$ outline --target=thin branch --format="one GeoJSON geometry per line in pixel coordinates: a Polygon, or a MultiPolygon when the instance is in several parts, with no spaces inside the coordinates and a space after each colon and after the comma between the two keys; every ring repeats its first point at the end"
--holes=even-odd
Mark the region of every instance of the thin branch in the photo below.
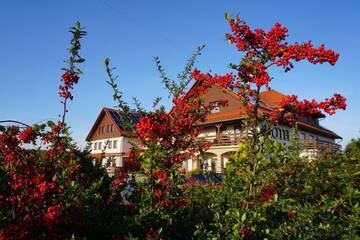
{"type": "Polygon", "coordinates": [[[180,81],[178,92],[177,94],[179,94],[185,89],[192,79],[191,74],[191,72],[196,62],[197,57],[201,55],[201,51],[205,48],[205,45],[202,45],[198,47],[197,48],[192,55],[187,61],[185,68],[178,76],[178,78],[180,81]]]}
{"type": "Polygon", "coordinates": [[[122,117],[120,120],[123,125],[127,128],[135,129],[134,128],[134,127],[136,123],[130,114],[132,112],[133,112],[126,102],[124,101],[123,100],[123,94],[122,92],[118,90],[118,87],[116,83],[116,78],[117,80],[118,76],[114,76],[113,71],[116,68],[111,68],[110,65],[110,59],[106,58],[104,62],[105,67],[107,75],[109,80],[105,82],[112,88],[113,92],[113,99],[118,102],[118,106],[117,106],[120,111],[118,112],[121,116],[122,117]]]}
{"type": "MultiPolygon", "coordinates": [[[[71,73],[82,74],[82,72],[79,68],[74,65],[77,63],[81,63],[85,61],[85,59],[80,56],[79,52],[81,48],[81,46],[80,39],[84,36],[86,36],[87,32],[82,29],[84,29],[81,25],[79,21],[76,21],[75,26],[70,28],[69,32],[73,34],[73,36],[71,40],[70,39],[71,46],[68,50],[70,54],[68,59],[63,61],[67,64],[67,67],[62,69],[62,70],[67,71],[71,73]]],[[[67,99],[69,98],[64,98],[64,100],[62,100],[63,107],[62,120],[62,124],[66,123],[65,122],[66,114],[68,112],[67,105],[67,99]]]]}
{"type": "Polygon", "coordinates": [[[192,55],[187,61],[185,65],[185,67],[183,71],[177,75],[177,79],[176,81],[171,79],[166,75],[165,70],[161,64],[159,57],[155,57],[154,60],[155,63],[161,79],[166,88],[169,92],[169,97],[171,96],[178,97],[184,90],[188,85],[192,79],[191,74],[191,72],[196,62],[197,57],[201,55],[201,51],[204,49],[205,45],[202,45],[198,47],[197,48],[192,55]]]}
{"type": "Polygon", "coordinates": [[[4,120],[0,121],[0,123],[15,123],[28,127],[29,127],[31,126],[27,124],[19,121],[13,120],[4,120]]]}

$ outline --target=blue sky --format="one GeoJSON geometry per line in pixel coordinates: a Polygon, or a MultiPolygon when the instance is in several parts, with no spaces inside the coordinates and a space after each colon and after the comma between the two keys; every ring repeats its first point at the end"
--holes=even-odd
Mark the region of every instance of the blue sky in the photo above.
{"type": "Polygon", "coordinates": [[[234,15],[238,14],[252,26],[268,29],[277,21],[289,28],[290,41],[303,41],[312,40],[316,45],[322,43],[340,53],[340,59],[334,67],[327,65],[312,65],[305,63],[297,64],[291,72],[285,74],[279,71],[273,71],[274,80],[272,87],[284,93],[296,94],[300,97],[321,100],[335,92],[345,95],[348,100],[348,109],[322,121],[322,125],[335,131],[344,138],[342,144],[360,136],[360,83],[359,78],[360,60],[360,1],[253,1],[231,0],[183,0],[179,1],[153,0],[132,1],[128,0],[57,1],[53,0],[21,1],[0,1],[0,120],[15,119],[30,124],[49,119],[56,120],[61,108],[57,91],[63,60],[67,55],[66,49],[69,45],[70,36],[66,30],[78,19],[89,33],[84,39],[82,55],[87,59],[81,67],[84,73],[75,91],[75,99],[69,106],[68,122],[71,126],[75,140],[82,144],[101,108],[114,106],[111,89],[105,84],[106,78],[103,63],[105,57],[111,58],[119,76],[119,85],[128,101],[134,96],[138,97],[146,108],[150,106],[154,96],[168,96],[161,84],[152,57],[159,56],[169,75],[174,77],[182,69],[186,60],[197,46],[205,43],[206,47],[198,60],[197,67],[204,71],[209,70],[219,73],[227,73],[229,62],[239,62],[240,54],[224,41],[224,34],[229,30],[223,14],[226,11],[234,15]]]}

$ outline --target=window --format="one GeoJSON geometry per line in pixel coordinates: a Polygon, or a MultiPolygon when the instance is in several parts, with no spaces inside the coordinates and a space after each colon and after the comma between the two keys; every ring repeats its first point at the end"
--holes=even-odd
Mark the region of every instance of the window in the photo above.
{"type": "Polygon", "coordinates": [[[102,142],[99,142],[98,145],[98,150],[102,150],[102,142]]]}
{"type": "Polygon", "coordinates": [[[213,158],[211,161],[211,172],[215,173],[216,171],[216,159],[214,160],[213,158]]]}
{"type": "Polygon", "coordinates": [[[117,140],[114,140],[113,143],[113,147],[114,149],[117,148],[117,140]]]}
{"type": "Polygon", "coordinates": [[[234,126],[234,139],[235,141],[239,141],[242,136],[242,130],[241,125],[238,125],[234,126]]]}
{"type": "Polygon", "coordinates": [[[112,149],[112,141],[108,141],[107,145],[108,149],[112,149]]]}
{"type": "Polygon", "coordinates": [[[109,132],[107,133],[112,132],[112,125],[108,124],[110,125],[107,125],[106,133],[107,132],[109,132]]]}
{"type": "Polygon", "coordinates": [[[110,132],[113,132],[113,124],[111,124],[110,127],[110,132]]]}
{"type": "Polygon", "coordinates": [[[299,136],[300,140],[305,140],[306,138],[305,133],[300,133],[300,138],[299,136]]]}
{"type": "Polygon", "coordinates": [[[209,111],[212,113],[219,113],[220,111],[220,109],[219,102],[217,101],[213,102],[210,102],[209,105],[211,110],[209,111]]]}
{"type": "Polygon", "coordinates": [[[124,158],[119,158],[119,167],[122,167],[124,162],[126,162],[128,158],[122,157],[124,158]]]}
{"type": "Polygon", "coordinates": [[[235,134],[240,134],[242,130],[241,125],[236,125],[238,126],[234,126],[234,130],[235,134]]]}
{"type": "Polygon", "coordinates": [[[94,145],[94,150],[97,150],[97,142],[95,142],[94,145]]]}
{"type": "Polygon", "coordinates": [[[207,168],[206,170],[207,165],[204,160],[201,159],[199,162],[199,165],[200,169],[201,169],[206,172],[207,168]]]}
{"type": "Polygon", "coordinates": [[[222,126],[220,129],[220,131],[221,135],[225,135],[229,134],[230,131],[228,130],[226,126],[222,126]]]}

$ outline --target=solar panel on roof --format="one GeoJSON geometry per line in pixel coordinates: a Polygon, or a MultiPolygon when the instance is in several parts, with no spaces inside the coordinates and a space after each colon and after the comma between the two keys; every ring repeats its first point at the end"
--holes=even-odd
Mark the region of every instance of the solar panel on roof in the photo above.
{"type": "MultiPolygon", "coordinates": [[[[115,122],[118,126],[119,127],[125,130],[129,130],[130,132],[131,128],[126,124],[124,124],[124,122],[122,118],[118,112],[114,110],[109,110],[109,112],[111,116],[115,122]]],[[[136,113],[131,113],[130,117],[134,123],[138,123],[140,119],[140,115],[139,114],[135,112],[136,113]]]]}

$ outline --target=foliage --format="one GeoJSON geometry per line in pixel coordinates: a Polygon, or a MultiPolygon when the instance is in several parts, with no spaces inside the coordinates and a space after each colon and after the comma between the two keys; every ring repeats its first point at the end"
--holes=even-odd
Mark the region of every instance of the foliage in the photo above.
{"type": "MultiPolygon", "coordinates": [[[[160,103],[161,98],[155,98],[153,111],[147,112],[135,99],[135,109],[125,102],[116,82],[117,78],[108,58],[104,61],[108,82],[114,92],[113,97],[118,105],[118,111],[127,129],[134,131],[135,141],[127,159],[116,178],[110,179],[96,159],[90,158],[88,150],[80,151],[69,136],[69,128],[66,124],[67,102],[73,99],[72,91],[82,73],[77,65],[85,61],[80,55],[80,39],[86,34],[78,22],[70,31],[73,36],[59,90],[64,112],[57,123],[29,126],[21,130],[17,127],[0,128],[0,239],[222,239],[359,239],[360,220],[359,192],[360,162],[357,140],[352,141],[347,147],[344,154],[327,155],[311,162],[299,157],[300,146],[295,136],[291,146],[286,146],[270,139],[270,130],[278,124],[293,125],[303,117],[310,115],[318,117],[346,108],[345,98],[338,94],[321,102],[304,100],[300,102],[296,96],[289,96],[280,103],[278,108],[268,109],[261,103],[260,90],[269,86],[272,80],[268,73],[271,66],[281,67],[286,72],[293,68],[293,63],[302,60],[315,64],[328,62],[333,66],[340,55],[322,45],[316,49],[311,42],[290,44],[286,42],[287,30],[278,23],[267,32],[261,29],[252,30],[242,19],[227,16],[231,31],[226,37],[244,55],[239,63],[230,65],[233,72],[222,75],[203,73],[193,68],[203,46],[199,47],[187,62],[184,70],[173,80],[168,77],[158,58],[154,59],[161,79],[174,103],[169,112],[160,103]],[[209,182],[201,183],[186,175],[181,163],[197,154],[203,154],[211,145],[198,137],[201,130],[198,123],[204,120],[213,106],[205,105],[201,97],[213,85],[236,90],[246,112],[245,129],[249,134],[227,166],[221,183],[209,182]],[[188,86],[193,78],[196,82],[189,90],[188,86]]],[[[220,105],[226,105],[226,101],[220,101],[220,105]]]]}
{"type": "Polygon", "coordinates": [[[259,162],[256,175],[252,175],[252,164],[248,160],[247,155],[248,151],[245,146],[240,146],[238,152],[227,166],[223,187],[207,198],[214,198],[209,208],[213,216],[210,222],[201,222],[195,234],[196,238],[229,239],[358,239],[360,235],[359,206],[360,195],[359,180],[360,159],[350,160],[342,156],[329,156],[310,162],[306,159],[295,158],[278,142],[268,141],[266,145],[266,151],[272,153],[270,157],[263,157],[259,162]],[[253,188],[249,193],[249,186],[253,188]]]}
{"type": "Polygon", "coordinates": [[[352,160],[355,160],[360,159],[360,140],[359,138],[357,139],[352,139],[347,145],[345,149],[345,153],[346,157],[352,160]]]}
{"type": "MultiPolygon", "coordinates": [[[[269,87],[272,80],[268,73],[268,69],[273,66],[281,67],[287,72],[293,68],[293,61],[306,60],[314,64],[328,62],[333,66],[338,58],[338,54],[331,50],[326,50],[322,44],[319,48],[314,48],[311,42],[290,44],[286,42],[287,30],[278,23],[267,32],[261,29],[251,30],[245,21],[227,16],[232,32],[226,35],[230,44],[236,45],[238,51],[245,53],[238,65],[231,63],[231,68],[236,71],[230,83],[224,87],[236,89],[247,114],[246,126],[250,136],[240,145],[237,153],[227,166],[222,187],[213,196],[215,200],[209,208],[213,215],[211,223],[202,222],[197,225],[196,238],[227,239],[306,239],[353,238],[359,235],[358,210],[358,181],[354,176],[359,166],[358,162],[344,162],[342,158],[336,155],[312,162],[300,158],[296,140],[293,147],[288,147],[270,139],[270,132],[273,126],[279,124],[293,124],[309,115],[319,117],[326,113],[333,115],[337,109],[346,109],[345,98],[338,94],[322,102],[304,100],[299,102],[296,96],[290,96],[282,101],[277,108],[270,110],[261,104],[260,93],[262,87],[269,87]]],[[[213,78],[209,73],[203,74],[195,69],[193,78],[205,80],[213,78]]]]}
{"type": "Polygon", "coordinates": [[[147,112],[137,109],[132,109],[122,100],[120,92],[117,88],[109,59],[104,60],[109,79],[108,83],[114,89],[114,97],[118,102],[119,113],[125,115],[124,119],[131,119],[125,112],[141,114],[140,121],[130,123],[136,134],[138,142],[131,151],[130,157],[125,163],[119,174],[113,183],[114,194],[119,195],[129,186],[129,180],[136,191],[126,199],[125,207],[130,207],[134,216],[127,221],[128,230],[132,237],[148,238],[165,236],[180,237],[184,232],[179,232],[174,228],[181,226],[185,208],[185,198],[183,185],[185,184],[185,173],[181,168],[182,163],[188,156],[188,150],[201,151],[207,146],[202,141],[196,138],[199,132],[199,127],[194,123],[204,120],[209,108],[203,105],[199,96],[209,86],[201,83],[202,91],[191,90],[187,92],[184,91],[191,79],[191,70],[197,57],[204,46],[198,48],[188,61],[183,72],[178,75],[177,82],[167,77],[163,68],[158,58],[155,59],[161,77],[165,86],[173,98],[173,108],[169,113],[165,111],[165,107],[158,105],[159,100],[155,99],[154,112],[147,112]],[[136,181],[141,177],[141,181],[136,181]]]}
{"type": "Polygon", "coordinates": [[[71,92],[74,86],[78,82],[81,71],[76,65],[85,61],[79,54],[80,48],[80,39],[86,34],[78,22],[70,30],[73,36],[69,50],[70,57],[65,61],[67,65],[61,78],[62,83],[59,88],[59,93],[63,107],[63,114],[60,120],[56,123],[50,121],[46,124],[29,126],[22,130],[18,127],[3,128],[0,134],[0,170],[1,174],[0,187],[0,218],[1,228],[0,233],[1,239],[59,239],[68,238],[74,233],[84,233],[90,230],[94,220],[105,204],[105,200],[110,193],[109,188],[110,180],[103,169],[97,165],[93,165],[93,159],[88,157],[88,151],[80,151],[75,145],[69,135],[69,129],[66,124],[67,101],[74,99],[71,92]]]}

